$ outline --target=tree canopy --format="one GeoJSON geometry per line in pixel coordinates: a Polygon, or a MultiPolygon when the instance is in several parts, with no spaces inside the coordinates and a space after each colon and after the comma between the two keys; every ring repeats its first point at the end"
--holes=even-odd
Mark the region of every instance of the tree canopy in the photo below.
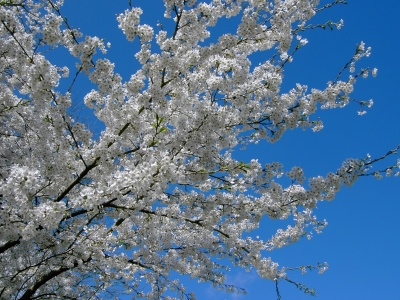
{"type": "Polygon", "coordinates": [[[360,177],[372,175],[378,178],[398,173],[400,162],[395,156],[399,147],[390,149],[381,156],[346,160],[338,169],[321,176],[307,178],[299,165],[287,170],[278,162],[260,163],[257,157],[238,159],[235,153],[260,142],[275,143],[290,129],[321,130],[324,122],[313,115],[319,110],[341,108],[354,101],[359,107],[358,114],[363,115],[374,102],[354,99],[350,96],[357,81],[378,73],[376,68],[359,67],[359,61],[372,52],[362,41],[323,89],[297,84],[287,92],[281,91],[285,68],[308,42],[302,35],[311,30],[340,29],[344,22],[311,23],[314,15],[346,1],[341,0],[320,4],[318,0],[259,1],[251,0],[164,0],[165,16],[172,25],[141,23],[142,9],[130,1],[116,18],[127,41],[141,44],[135,56],[141,66],[126,79],[114,71],[116,65],[107,58],[108,43],[101,37],[86,35],[68,21],[68,16],[63,14],[63,0],[8,0],[0,2],[0,62],[2,66],[0,114],[0,170],[1,182],[0,205],[0,299],[88,299],[117,297],[125,292],[133,298],[162,299],[195,299],[195,294],[170,275],[174,272],[212,284],[217,288],[232,292],[242,292],[241,288],[224,282],[230,265],[256,270],[260,277],[275,281],[279,298],[278,282],[287,281],[312,295],[315,291],[290,279],[286,271],[316,269],[321,273],[327,269],[326,262],[310,266],[280,267],[270,256],[272,251],[319,233],[326,225],[326,221],[318,219],[313,211],[319,201],[331,201],[343,186],[350,186],[360,177]],[[252,237],[246,233],[258,228],[262,218],[292,220],[292,225],[277,230],[273,236],[252,237]],[[78,121],[79,117],[73,109],[74,101],[82,102],[104,129],[100,133],[90,129],[90,124],[78,121]],[[76,101],[74,84],[85,77],[92,83],[93,89],[76,101]],[[236,27],[216,36],[214,31],[224,19],[233,19],[236,27]],[[269,56],[257,65],[252,64],[252,54],[264,52],[269,56]],[[59,66],[52,62],[53,51],[65,65],[59,66]],[[370,169],[383,160],[387,163],[382,168],[370,169]]]}

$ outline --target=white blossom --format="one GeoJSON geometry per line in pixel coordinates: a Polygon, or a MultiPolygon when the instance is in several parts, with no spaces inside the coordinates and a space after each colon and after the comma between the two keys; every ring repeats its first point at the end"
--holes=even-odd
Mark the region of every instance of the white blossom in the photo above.
{"type": "MultiPolygon", "coordinates": [[[[269,143],[277,142],[288,129],[303,128],[318,131],[323,128],[323,120],[310,116],[320,109],[341,108],[349,104],[356,79],[368,75],[368,69],[355,72],[359,60],[370,55],[371,49],[360,43],[345,70],[354,73],[346,80],[340,76],[321,88],[311,88],[297,83],[289,92],[281,92],[285,64],[293,60],[292,49],[308,44],[308,40],[297,34],[318,11],[318,1],[301,0],[271,1],[164,1],[165,15],[175,25],[166,30],[141,23],[142,8],[131,7],[117,16],[118,26],[130,42],[139,37],[139,51],[134,55],[141,67],[126,78],[115,72],[117,66],[106,57],[110,43],[96,36],[87,36],[74,27],[62,13],[63,0],[3,1],[0,5],[1,63],[3,70],[0,86],[1,101],[0,168],[1,185],[0,200],[0,299],[63,298],[79,299],[108,298],[117,290],[128,293],[134,298],[159,299],[174,292],[178,298],[195,298],[179,281],[169,278],[172,271],[229,291],[239,290],[225,283],[227,261],[246,269],[255,268],[261,277],[271,280],[286,279],[285,269],[264,253],[294,243],[303,237],[310,239],[328,224],[325,220],[318,220],[313,211],[319,201],[332,200],[343,185],[350,186],[380,159],[347,159],[335,173],[307,178],[302,168],[294,167],[287,173],[278,161],[263,165],[255,158],[235,159],[233,152],[264,140],[269,143]],[[258,228],[263,217],[293,222],[270,236],[249,237],[247,233],[258,228]],[[101,132],[84,124],[74,112],[76,104],[85,105],[102,127],[101,132]],[[226,18],[236,18],[237,27],[208,42],[209,37],[215,38],[213,27],[226,18]],[[69,56],[64,67],[54,65],[48,53],[58,48],[69,56]],[[90,82],[91,91],[82,97],[73,86],[84,75],[90,82]],[[256,66],[252,65],[251,54],[269,50],[278,52],[256,66]]],[[[383,171],[388,176],[400,167],[400,160],[383,171]]],[[[328,268],[325,262],[316,267],[321,273],[328,268]]],[[[381,172],[377,171],[372,175],[381,179],[381,172]]],[[[363,105],[372,106],[372,99],[363,105]]],[[[370,72],[375,78],[377,68],[370,72]]]]}

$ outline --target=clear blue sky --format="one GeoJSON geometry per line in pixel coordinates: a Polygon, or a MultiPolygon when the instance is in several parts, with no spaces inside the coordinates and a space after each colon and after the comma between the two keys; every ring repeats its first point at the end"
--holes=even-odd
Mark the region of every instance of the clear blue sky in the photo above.
{"type": "MultiPolygon", "coordinates": [[[[322,13],[313,23],[343,19],[345,25],[340,31],[320,30],[310,31],[303,34],[309,40],[309,44],[298,52],[292,64],[286,66],[283,90],[291,89],[296,82],[321,89],[326,86],[326,82],[335,78],[338,72],[353,54],[357,43],[363,41],[372,48],[372,56],[360,61],[360,66],[378,67],[378,77],[358,81],[353,97],[362,100],[374,99],[374,105],[365,116],[357,116],[358,105],[352,104],[343,109],[320,111],[316,114],[324,121],[324,129],[317,133],[299,129],[286,133],[280,141],[273,145],[262,144],[251,148],[245,153],[237,154],[246,159],[257,158],[263,163],[277,161],[282,162],[287,170],[296,165],[302,166],[307,176],[324,175],[330,171],[335,171],[347,157],[360,158],[369,153],[375,158],[400,144],[400,96],[398,90],[400,86],[400,61],[398,52],[400,44],[399,19],[400,1],[386,0],[348,0],[349,4],[336,6],[322,13]]],[[[341,299],[400,299],[400,229],[399,220],[400,206],[400,177],[377,180],[373,178],[361,178],[351,189],[343,188],[334,201],[319,204],[316,213],[320,219],[327,219],[329,226],[319,235],[315,235],[311,241],[303,240],[286,248],[267,253],[282,266],[314,265],[318,262],[329,262],[330,268],[324,275],[318,275],[315,271],[304,276],[293,273],[293,278],[316,288],[320,300],[341,299]]],[[[138,66],[134,56],[138,48],[138,42],[128,43],[117,26],[116,15],[128,8],[127,1],[86,0],[80,1],[66,0],[63,11],[72,26],[81,28],[85,34],[96,35],[111,42],[112,46],[107,57],[116,64],[116,70],[126,81],[138,66]]],[[[276,299],[274,283],[258,278],[256,273],[233,269],[226,282],[246,288],[249,293],[245,296],[221,293],[213,289],[210,285],[189,281],[189,288],[195,291],[200,299],[276,299]]],[[[168,26],[168,21],[163,21],[163,4],[161,0],[133,0],[131,4],[144,8],[143,22],[155,25],[158,20],[168,26]]],[[[291,285],[282,283],[280,288],[282,299],[312,299],[291,285]]],[[[92,87],[83,81],[73,91],[73,99],[81,108],[83,97],[92,87]]],[[[268,239],[280,223],[266,220],[256,234],[268,239]]],[[[216,32],[230,31],[228,22],[217,28],[216,32]]],[[[253,57],[256,65],[261,58],[269,58],[264,55],[253,57]]],[[[85,113],[80,117],[93,122],[85,113]]],[[[71,67],[71,75],[76,71],[71,67]]],[[[58,56],[55,61],[62,62],[58,56]]]]}

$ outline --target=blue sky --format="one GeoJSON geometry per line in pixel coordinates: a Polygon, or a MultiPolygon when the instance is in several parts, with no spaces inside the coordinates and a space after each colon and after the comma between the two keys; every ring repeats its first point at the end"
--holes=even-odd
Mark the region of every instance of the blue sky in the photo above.
{"type": "MultiPolygon", "coordinates": [[[[307,176],[325,175],[328,171],[335,171],[347,157],[362,158],[369,152],[373,158],[380,156],[400,144],[400,109],[399,82],[400,61],[398,51],[400,44],[398,16],[400,2],[391,0],[349,0],[347,5],[339,5],[322,13],[313,23],[344,20],[344,27],[340,30],[314,30],[302,34],[310,43],[299,51],[291,64],[286,67],[282,90],[287,91],[297,83],[323,89],[327,81],[333,80],[353,54],[357,44],[361,41],[372,47],[372,55],[360,62],[359,66],[378,67],[378,77],[358,80],[353,97],[362,100],[374,99],[374,105],[365,116],[357,116],[358,105],[354,103],[342,109],[318,111],[316,115],[324,121],[324,130],[316,133],[299,129],[288,132],[275,144],[261,144],[251,147],[244,153],[236,153],[244,159],[258,158],[261,163],[280,161],[288,171],[295,165],[302,166],[307,176]]],[[[372,178],[361,178],[352,188],[343,188],[334,201],[319,204],[316,213],[320,219],[327,219],[329,224],[322,234],[316,235],[311,241],[303,240],[286,248],[267,253],[282,266],[314,265],[318,262],[328,262],[330,268],[324,275],[318,275],[315,271],[302,276],[294,272],[292,278],[318,290],[318,299],[400,299],[400,254],[399,215],[400,209],[399,177],[379,180],[372,178]]],[[[85,34],[96,35],[112,44],[107,57],[116,64],[116,70],[126,81],[139,66],[134,56],[138,48],[138,41],[128,43],[117,26],[116,15],[128,8],[127,0],[87,0],[83,1],[67,0],[62,10],[73,27],[79,27],[85,34]]],[[[254,271],[247,273],[242,270],[233,269],[226,282],[246,288],[248,292],[246,296],[221,293],[213,289],[210,285],[188,282],[190,288],[197,293],[199,299],[276,299],[274,283],[258,278],[254,271]]],[[[161,0],[133,0],[131,4],[144,8],[143,22],[155,25],[159,20],[167,26],[169,22],[163,20],[163,4],[161,0]]],[[[91,88],[89,83],[82,81],[72,90],[78,113],[82,107],[83,97],[91,88]]],[[[311,299],[289,284],[282,283],[280,287],[282,299],[311,299]]],[[[283,224],[266,220],[256,234],[267,239],[274,233],[274,228],[283,224]]],[[[79,117],[90,121],[92,128],[98,131],[101,125],[93,123],[86,110],[79,117]]],[[[229,22],[224,22],[212,35],[231,30],[229,22]]],[[[260,59],[266,59],[265,54],[252,57],[256,66],[260,59]]],[[[53,60],[62,62],[58,56],[53,60]]],[[[76,72],[71,67],[71,75],[76,72]]]]}

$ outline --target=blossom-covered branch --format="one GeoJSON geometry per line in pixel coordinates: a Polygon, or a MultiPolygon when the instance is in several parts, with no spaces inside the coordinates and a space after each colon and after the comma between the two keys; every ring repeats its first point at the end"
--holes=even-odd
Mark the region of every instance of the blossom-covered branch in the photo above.
{"type": "MultiPolygon", "coordinates": [[[[318,12],[346,2],[338,0],[321,7],[318,0],[255,1],[233,0],[164,0],[165,17],[173,20],[172,30],[156,29],[139,21],[143,10],[129,2],[128,8],[117,16],[118,25],[129,42],[139,41],[140,50],[135,55],[141,66],[125,81],[108,58],[104,40],[95,36],[86,36],[72,25],[63,13],[63,0],[0,1],[0,62],[2,69],[0,85],[0,180],[0,299],[88,299],[113,297],[116,289],[135,298],[160,299],[174,292],[178,298],[196,299],[179,281],[170,279],[172,271],[205,281],[223,290],[242,292],[240,288],[225,283],[227,262],[247,269],[254,268],[262,278],[276,281],[285,280],[308,292],[313,291],[287,277],[285,271],[266,252],[289,245],[322,230],[328,222],[318,220],[312,212],[319,201],[332,200],[343,185],[349,186],[377,163],[391,158],[398,148],[377,159],[349,159],[335,172],[307,179],[299,166],[287,171],[276,161],[262,166],[256,158],[240,161],[232,153],[262,140],[271,143],[277,142],[288,129],[302,128],[317,131],[323,129],[322,121],[311,116],[319,109],[344,107],[350,103],[356,79],[376,74],[376,69],[356,69],[356,63],[372,51],[361,42],[350,60],[322,90],[298,84],[286,94],[280,91],[286,66],[308,42],[298,32],[316,28],[341,28],[342,22],[330,22],[313,26],[308,21],[318,12]],[[70,112],[75,94],[73,85],[86,75],[94,87],[81,100],[104,125],[103,132],[92,132],[70,112]],[[293,225],[277,231],[272,237],[252,238],[245,233],[257,229],[263,217],[284,220],[293,217],[293,225]],[[237,18],[237,30],[220,35],[213,43],[207,43],[219,21],[225,18],[237,18]],[[74,58],[77,66],[58,67],[49,60],[48,53],[58,49],[74,58]],[[257,51],[274,52],[257,66],[252,68],[251,55],[257,51]],[[349,79],[341,80],[347,70],[351,73],[349,79]],[[67,87],[64,92],[59,86],[62,81],[67,87]],[[282,176],[288,177],[290,183],[285,185],[282,176]]],[[[383,171],[388,175],[400,165],[390,163],[383,171]]],[[[369,106],[373,102],[357,101],[361,106],[369,106]]],[[[313,267],[297,267],[301,272],[313,267]]],[[[316,267],[325,270],[326,263],[316,267]]]]}

